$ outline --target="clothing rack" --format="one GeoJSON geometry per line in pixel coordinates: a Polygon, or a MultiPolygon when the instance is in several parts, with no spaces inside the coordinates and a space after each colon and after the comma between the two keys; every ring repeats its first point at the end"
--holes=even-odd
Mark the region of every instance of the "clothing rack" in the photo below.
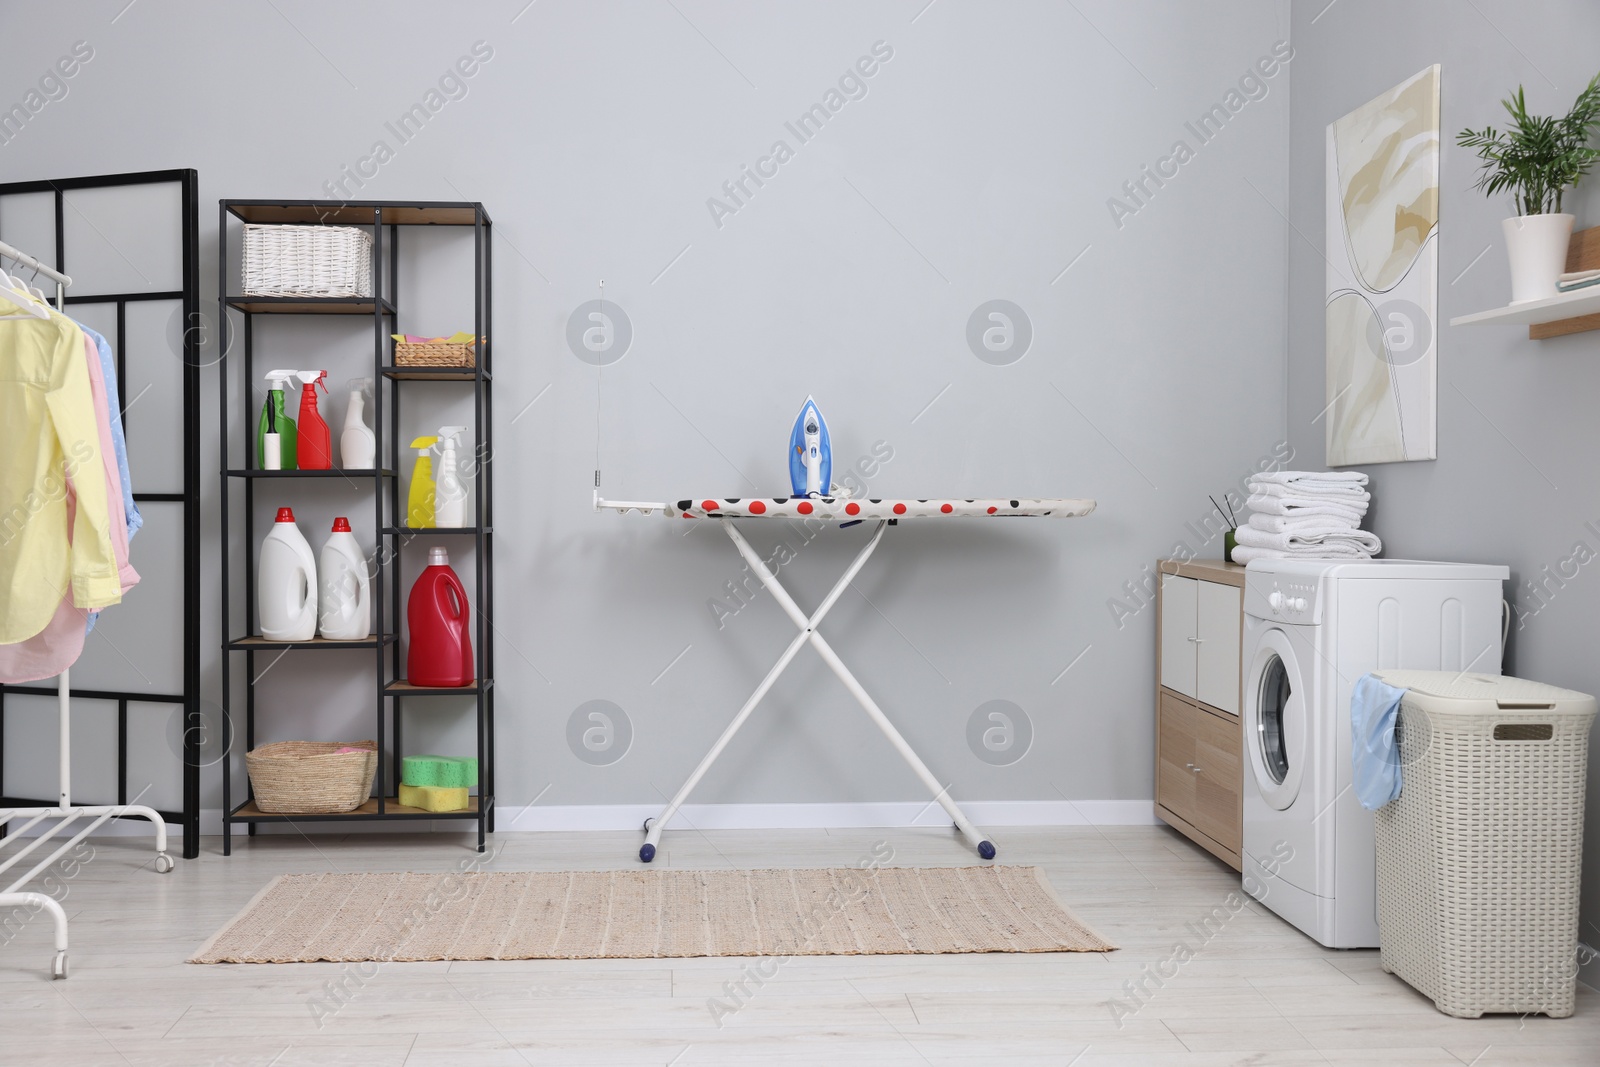
{"type": "MultiPolygon", "coordinates": [[[[5,826],[25,812],[32,812],[31,817],[15,829],[16,833],[0,842],[0,856],[9,846],[18,845],[13,855],[0,861],[0,873],[4,873],[80,820],[92,820],[0,893],[0,909],[20,907],[46,911],[54,921],[56,950],[51,977],[63,980],[67,975],[68,928],[67,917],[57,901],[44,893],[24,891],[20,888],[53,865],[65,854],[113,817],[130,816],[145,818],[153,824],[156,840],[156,872],[169,873],[175,864],[167,852],[166,823],[155,809],[137,804],[74,806],[71,802],[70,771],[71,758],[70,717],[71,693],[69,671],[64,671],[58,677],[57,694],[59,713],[59,806],[0,809],[0,826],[5,826]],[[32,838],[22,835],[50,817],[60,821],[32,838]]],[[[0,242],[0,260],[8,259],[56,283],[56,309],[64,313],[67,289],[72,283],[71,278],[10,245],[0,242]]]]}
{"type": "MultiPolygon", "coordinates": [[[[176,708],[181,716],[181,806],[174,808],[155,805],[170,827],[181,827],[183,858],[193,859],[199,856],[201,772],[231,740],[231,732],[217,707],[201,700],[200,631],[201,500],[199,422],[202,348],[210,331],[199,304],[198,175],[194,169],[171,169],[18,181],[0,183],[0,204],[13,197],[46,199],[53,219],[54,272],[67,273],[68,223],[83,213],[70,202],[71,195],[162,187],[178,194],[180,280],[170,289],[137,288],[118,292],[71,292],[65,304],[113,312],[116,326],[103,330],[114,342],[120,398],[126,413],[130,395],[127,365],[131,352],[145,360],[144,376],[171,380],[173,349],[152,345],[147,333],[137,342],[129,330],[130,313],[153,304],[175,303],[181,312],[180,367],[181,416],[182,480],[176,487],[164,482],[134,489],[133,498],[146,517],[167,527],[177,509],[182,549],[182,591],[176,614],[150,605],[142,609],[140,623],[181,636],[181,682],[139,686],[76,688],[75,698],[116,705],[116,803],[129,803],[131,719],[162,707],[176,708]]],[[[0,684],[0,808],[49,806],[58,800],[17,796],[4,780],[5,715],[14,698],[54,697],[54,688],[37,685],[0,684]]],[[[0,840],[8,830],[0,823],[0,840]]]]}

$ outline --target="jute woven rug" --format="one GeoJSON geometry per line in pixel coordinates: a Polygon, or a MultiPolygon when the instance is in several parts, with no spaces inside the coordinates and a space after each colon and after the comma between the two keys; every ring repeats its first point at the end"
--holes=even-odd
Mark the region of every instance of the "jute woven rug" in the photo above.
{"type": "Polygon", "coordinates": [[[690,871],[667,869],[645,871],[299,874],[278,876],[188,962],[196,963],[337,962],[517,959],[1103,951],[1116,948],[1083,925],[1061,904],[1037,867],[989,867],[690,871]]]}

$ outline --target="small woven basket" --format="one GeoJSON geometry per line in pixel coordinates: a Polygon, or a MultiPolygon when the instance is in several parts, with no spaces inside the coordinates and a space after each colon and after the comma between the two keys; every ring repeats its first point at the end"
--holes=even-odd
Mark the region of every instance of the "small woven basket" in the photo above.
{"type": "Polygon", "coordinates": [[[244,296],[370,297],[372,293],[371,273],[372,235],[364,229],[352,227],[263,224],[245,224],[243,237],[242,280],[244,296]]]}
{"type": "Polygon", "coordinates": [[[368,800],[378,760],[375,741],[323,742],[293,741],[266,744],[246,753],[246,765],[257,808],[262,812],[280,814],[321,814],[353,811],[368,800]],[[338,753],[338,749],[345,747],[361,748],[362,752],[338,753]]]}
{"type": "Polygon", "coordinates": [[[450,367],[475,368],[475,346],[471,343],[419,343],[397,342],[395,346],[395,365],[418,367],[450,367]]]}

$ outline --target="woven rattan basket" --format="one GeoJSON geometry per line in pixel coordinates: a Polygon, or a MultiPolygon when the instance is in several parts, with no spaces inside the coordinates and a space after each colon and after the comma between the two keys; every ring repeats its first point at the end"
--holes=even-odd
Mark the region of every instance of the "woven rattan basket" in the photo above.
{"type": "Polygon", "coordinates": [[[447,342],[421,343],[397,342],[395,346],[395,362],[396,366],[475,368],[475,346],[471,343],[451,343],[447,342]]]}
{"type": "Polygon", "coordinates": [[[263,812],[281,814],[324,814],[353,811],[368,800],[377,764],[376,743],[370,740],[351,742],[320,742],[292,741],[267,744],[246,753],[246,764],[256,806],[263,812]],[[337,753],[341,747],[361,748],[363,752],[337,753]]]}
{"type": "Polygon", "coordinates": [[[1407,690],[1399,715],[1401,795],[1376,813],[1377,900],[1382,966],[1425,994],[1446,1014],[1473,1019],[1487,1012],[1569,1016],[1574,1012],[1579,899],[1588,739],[1596,708],[1595,697],[1520,679],[1456,673],[1395,670],[1377,674],[1387,684],[1407,690]]]}
{"type": "Polygon", "coordinates": [[[246,296],[371,297],[372,234],[357,227],[245,224],[243,237],[242,284],[246,296]]]}

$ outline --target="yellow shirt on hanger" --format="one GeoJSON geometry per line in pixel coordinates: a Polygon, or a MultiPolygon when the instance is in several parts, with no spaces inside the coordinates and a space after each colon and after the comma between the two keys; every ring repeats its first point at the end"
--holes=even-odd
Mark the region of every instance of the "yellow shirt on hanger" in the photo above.
{"type": "MultiPolygon", "coordinates": [[[[0,644],[18,643],[36,635],[49,623],[69,588],[75,605],[86,610],[119,603],[122,588],[112,542],[98,424],[86,365],[83,335],[73,322],[51,309],[49,320],[26,317],[0,322],[0,644]],[[68,540],[67,478],[77,499],[70,544],[68,540]]],[[[0,316],[24,312],[15,303],[0,298],[0,316]]]]}

